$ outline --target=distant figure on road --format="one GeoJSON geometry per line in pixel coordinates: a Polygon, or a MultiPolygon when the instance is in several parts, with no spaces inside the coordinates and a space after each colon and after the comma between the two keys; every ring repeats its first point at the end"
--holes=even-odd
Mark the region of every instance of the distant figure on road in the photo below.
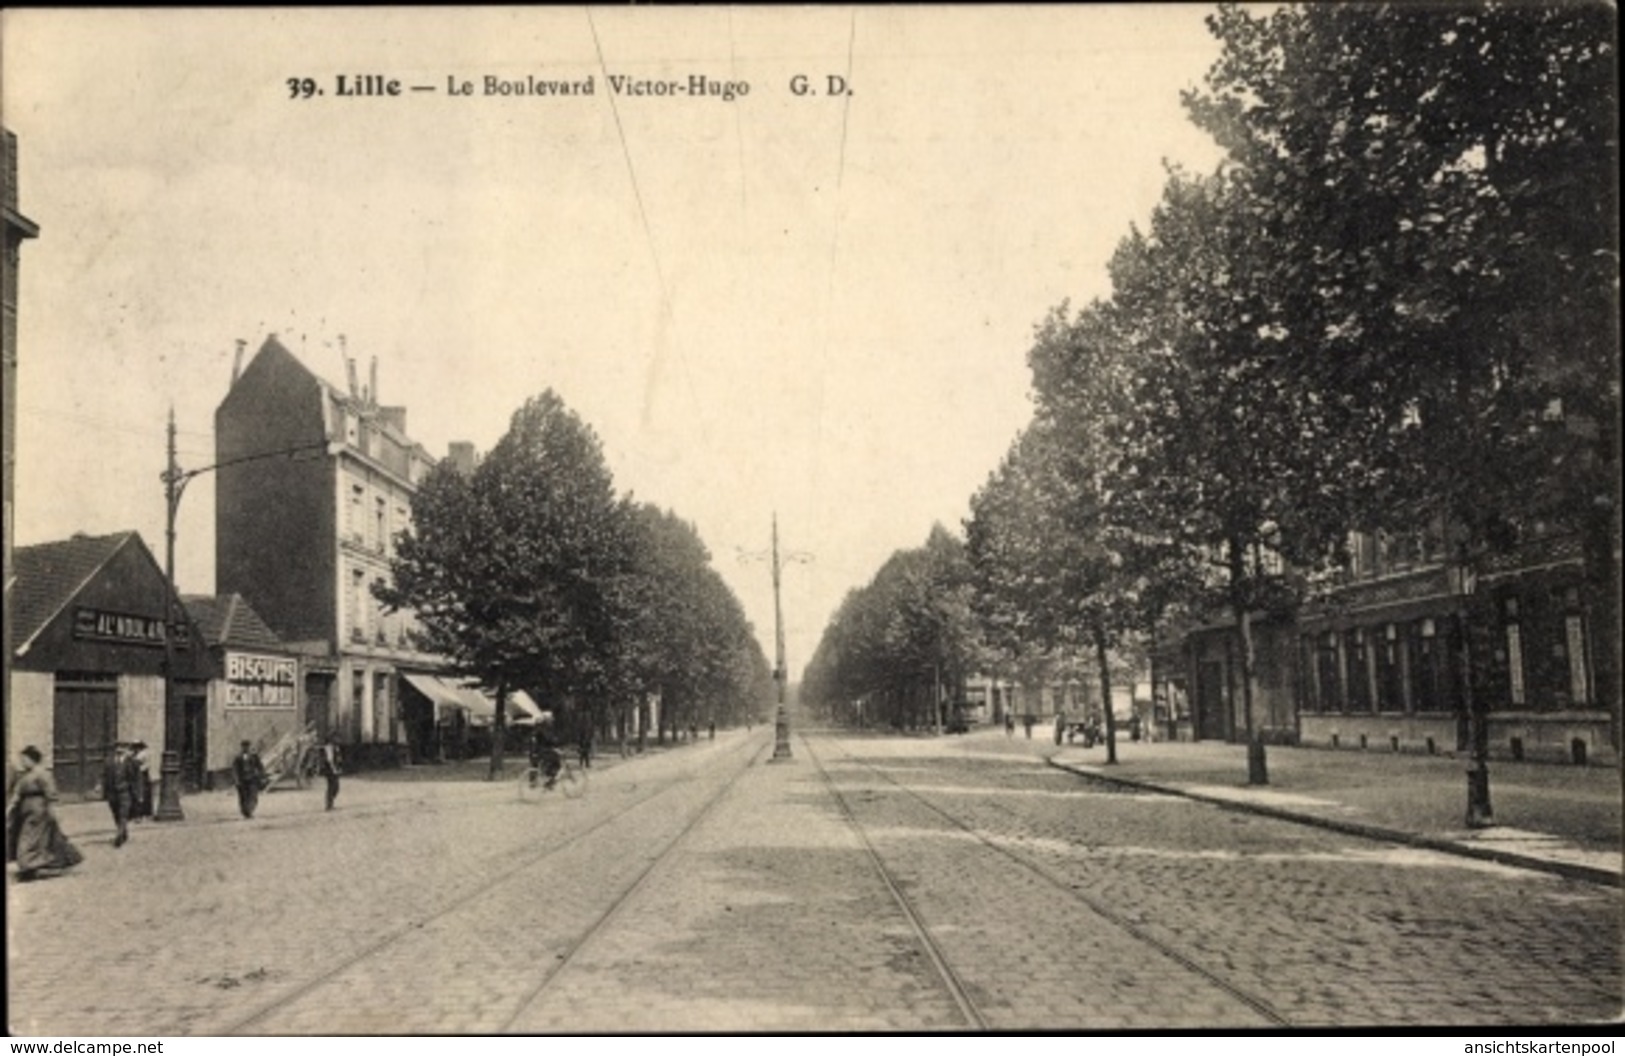
{"type": "Polygon", "coordinates": [[[1004,718],[1004,724],[1008,738],[1013,736],[1015,722],[1013,712],[1006,711],[1004,718]]]}
{"type": "Polygon", "coordinates": [[[1064,712],[1058,711],[1056,715],[1054,727],[1054,743],[1058,746],[1062,744],[1063,734],[1066,728],[1066,724],[1064,712]]]}
{"type": "Polygon", "coordinates": [[[714,720],[708,723],[708,740],[714,741],[715,737],[716,727],[714,720]]]}
{"type": "Polygon", "coordinates": [[[103,793],[115,823],[116,833],[113,843],[114,848],[120,847],[129,840],[128,825],[137,804],[137,784],[139,777],[133,755],[125,742],[117,742],[104,765],[102,783],[103,793]]]}
{"type": "Polygon", "coordinates": [[[1035,716],[1031,713],[1026,713],[1023,717],[1023,722],[1026,738],[1030,740],[1032,736],[1032,730],[1035,723],[1035,716]]]}
{"type": "Polygon", "coordinates": [[[318,771],[325,779],[326,784],[325,799],[325,810],[330,811],[334,808],[334,804],[340,789],[340,775],[342,771],[342,762],[340,750],[336,741],[336,735],[330,732],[323,744],[319,747],[318,771]]]}
{"type": "Polygon", "coordinates": [[[83,856],[62,833],[51,806],[57,799],[57,791],[51,774],[40,765],[43,757],[39,749],[30,744],[23,749],[16,778],[10,793],[7,811],[7,857],[17,862],[19,881],[32,881],[46,871],[58,871],[73,867],[83,861],[83,856]]]}
{"type": "Polygon", "coordinates": [[[154,813],[153,779],[150,752],[147,743],[138,739],[133,746],[133,756],[137,777],[136,785],[137,799],[133,817],[150,819],[154,813]]]}
{"type": "Polygon", "coordinates": [[[544,714],[534,728],[530,752],[530,760],[531,766],[538,769],[545,777],[544,787],[551,789],[562,766],[562,757],[559,751],[559,742],[553,726],[553,718],[551,714],[544,714]]]}
{"type": "Polygon", "coordinates": [[[590,722],[583,722],[578,737],[577,743],[578,761],[583,768],[590,768],[594,739],[594,731],[590,722]]]}
{"type": "Polygon", "coordinates": [[[233,774],[240,810],[244,819],[251,819],[256,809],[259,796],[265,777],[265,772],[262,761],[249,740],[242,740],[240,744],[240,751],[233,762],[233,774]]]}

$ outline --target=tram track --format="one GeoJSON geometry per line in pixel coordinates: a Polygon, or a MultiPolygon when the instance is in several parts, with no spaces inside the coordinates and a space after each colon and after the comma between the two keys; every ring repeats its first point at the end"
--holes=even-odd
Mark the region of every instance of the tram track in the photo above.
{"type": "MultiPolygon", "coordinates": [[[[383,957],[388,951],[434,924],[444,924],[461,912],[474,912],[483,898],[508,885],[529,879],[535,867],[580,845],[655,801],[692,781],[694,774],[687,772],[660,781],[652,790],[598,820],[531,853],[523,855],[494,872],[440,900],[440,905],[391,929],[290,990],[279,995],[223,1028],[220,1034],[244,1034],[276,1017],[279,1013],[310,998],[351,972],[383,957]]],[[[745,762],[731,773],[676,835],[636,876],[632,883],[576,938],[530,991],[515,1011],[504,1019],[504,1030],[528,1008],[573,959],[576,953],[614,917],[654,870],[713,807],[741,775],[759,760],[767,746],[746,741],[731,750],[745,756],[745,762]]]]}
{"type": "MultiPolygon", "coordinates": [[[[1081,891],[1041,863],[991,839],[896,778],[882,768],[867,762],[843,747],[844,759],[870,772],[977,843],[1020,868],[1169,961],[1194,974],[1274,1026],[1292,1026],[1291,1021],[1270,1002],[1233,983],[1157,937],[1104,902],[1081,891]]],[[[986,1030],[986,1019],[970,1000],[965,986],[949,963],[918,910],[912,906],[880,857],[846,799],[829,776],[824,764],[803,735],[801,740],[809,756],[813,758],[852,826],[859,834],[881,874],[916,931],[949,990],[954,993],[956,1002],[970,1002],[961,1006],[970,1022],[986,1030]]]]}
{"type": "Polygon", "coordinates": [[[767,749],[765,745],[755,751],[745,765],[718,788],[650,861],[646,868],[616,896],[608,908],[583,932],[542,976],[535,986],[510,1016],[506,1018],[496,1032],[508,1033],[570,967],[580,953],[618,917],[678,847],[725,798],[741,774],[757,763],[767,749]]]}
{"type": "Polygon", "coordinates": [[[820,775],[850,827],[860,840],[871,863],[909,925],[917,943],[930,961],[939,979],[968,1025],[977,1030],[985,1031],[989,1029],[988,1021],[949,962],[915,907],[911,903],[869,838],[844,795],[836,785],[816,752],[805,737],[800,736],[803,749],[818,768],[820,775]]]}

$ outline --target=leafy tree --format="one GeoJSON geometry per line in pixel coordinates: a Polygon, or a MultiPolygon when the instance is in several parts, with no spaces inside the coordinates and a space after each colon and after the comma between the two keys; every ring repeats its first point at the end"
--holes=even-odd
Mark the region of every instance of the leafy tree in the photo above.
{"type": "Polygon", "coordinates": [[[1115,480],[1121,518],[1176,552],[1207,554],[1215,573],[1210,579],[1236,618],[1251,783],[1267,782],[1262,736],[1254,715],[1256,684],[1251,618],[1257,611],[1289,606],[1296,598],[1285,567],[1310,568],[1326,560],[1348,527],[1348,506],[1334,486],[1349,456],[1349,434],[1337,409],[1302,395],[1290,367],[1296,349],[1273,319],[1292,288],[1269,247],[1256,236],[1254,203],[1244,185],[1224,176],[1193,178],[1173,173],[1148,232],[1125,239],[1112,263],[1114,332],[1134,364],[1133,411],[1117,420],[1113,431],[1123,453],[1115,480]]]}
{"type": "Polygon", "coordinates": [[[972,610],[969,576],[962,543],[939,525],[934,525],[924,547],[893,553],[868,585],[849,593],[827,627],[804,673],[803,695],[827,714],[844,715],[853,701],[868,700],[896,729],[929,725],[941,731],[945,687],[957,694],[981,656],[978,631],[972,610]]]}
{"type": "Polygon", "coordinates": [[[618,627],[626,621],[610,585],[629,573],[631,557],[625,520],[616,502],[611,478],[595,434],[550,390],[526,402],[511,418],[509,430],[468,480],[444,463],[433,471],[413,498],[413,527],[398,538],[392,581],[374,590],[386,606],[416,610],[424,647],[447,658],[451,670],[495,691],[497,702],[491,776],[501,773],[508,693],[517,688],[538,691],[551,704],[608,692],[617,661],[618,627]]]}
{"type": "Polygon", "coordinates": [[[1600,629],[1599,686],[1618,684],[1619,481],[1617,14],[1610,5],[1491,3],[1468,5],[1306,5],[1259,15],[1227,5],[1209,23],[1225,49],[1202,89],[1186,97],[1193,118],[1225,147],[1248,202],[1248,222],[1272,259],[1281,292],[1265,321],[1294,350],[1281,369],[1291,396],[1336,412],[1347,468],[1340,486],[1354,527],[1414,527],[1441,512],[1456,535],[1456,559],[1471,562],[1545,530],[1574,531],[1584,542],[1600,629]]]}

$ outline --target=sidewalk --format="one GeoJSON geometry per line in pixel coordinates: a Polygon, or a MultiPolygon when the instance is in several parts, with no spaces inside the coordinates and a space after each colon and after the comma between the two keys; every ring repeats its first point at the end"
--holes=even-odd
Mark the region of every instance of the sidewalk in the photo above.
{"type": "MultiPolygon", "coordinates": [[[[344,775],[335,809],[351,814],[382,813],[450,797],[466,798],[471,792],[499,799],[513,798],[515,783],[527,762],[523,754],[506,756],[503,777],[487,782],[488,756],[441,764],[421,764],[399,769],[366,770],[344,775]]],[[[177,824],[142,821],[131,824],[131,839],[145,839],[154,834],[163,837],[201,825],[242,823],[235,790],[229,785],[215,790],[184,794],[180,801],[185,823],[177,824]]],[[[292,780],[283,780],[260,795],[254,820],[275,822],[324,812],[325,782],[319,778],[300,790],[292,780]]],[[[106,802],[66,797],[53,808],[70,841],[111,839],[116,830],[106,802]]],[[[688,747],[690,743],[656,745],[652,740],[644,752],[621,757],[613,746],[592,756],[592,774],[688,747]]]]}
{"type": "Polygon", "coordinates": [[[1552,872],[1574,878],[1620,886],[1622,870],[1622,782],[1619,768],[1491,761],[1489,765],[1491,800],[1498,825],[1476,831],[1465,827],[1466,761],[1450,756],[1434,757],[1386,752],[1270,746],[1267,750],[1268,786],[1247,786],[1246,746],[1213,742],[1133,742],[1124,737],[1117,745],[1117,765],[1105,766],[1105,746],[1044,745],[1049,764],[1097,779],[1167,793],[1356,834],[1552,872]]]}

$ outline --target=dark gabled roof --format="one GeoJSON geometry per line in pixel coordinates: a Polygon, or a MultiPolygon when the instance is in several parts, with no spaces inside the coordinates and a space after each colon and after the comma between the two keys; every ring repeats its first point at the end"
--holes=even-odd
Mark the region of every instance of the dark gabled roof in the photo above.
{"type": "Polygon", "coordinates": [[[182,599],[188,613],[197,626],[205,644],[210,647],[221,645],[242,648],[284,650],[284,644],[240,594],[234,593],[222,596],[187,595],[182,599]]]}
{"type": "Polygon", "coordinates": [[[13,555],[15,582],[8,586],[12,593],[11,625],[7,630],[8,647],[14,651],[37,634],[59,613],[97,572],[106,565],[123,546],[139,537],[132,530],[101,536],[76,535],[67,540],[17,548],[13,555]]]}

